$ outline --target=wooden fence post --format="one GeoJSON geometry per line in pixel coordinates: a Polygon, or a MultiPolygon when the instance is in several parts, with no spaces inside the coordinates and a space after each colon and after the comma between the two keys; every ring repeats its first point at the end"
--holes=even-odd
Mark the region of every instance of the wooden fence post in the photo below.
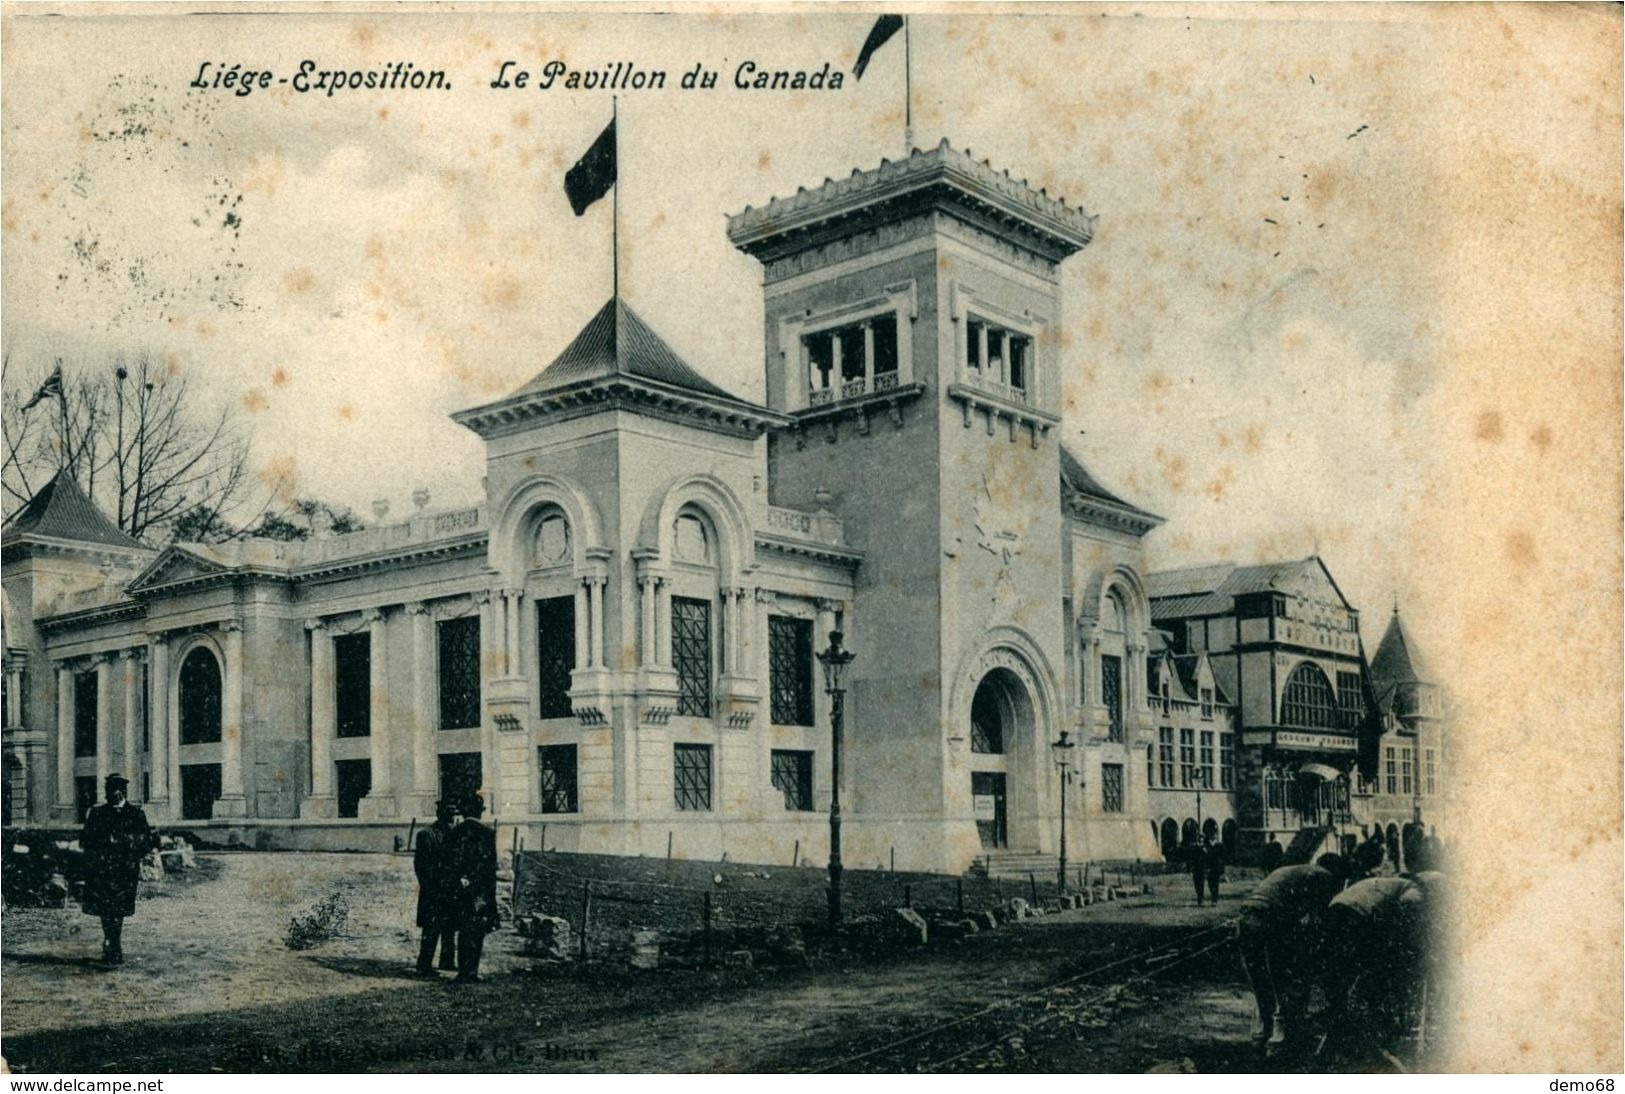
{"type": "Polygon", "coordinates": [[[796,839],[793,853],[791,867],[799,867],[799,838],[796,839]]]}
{"type": "Polygon", "coordinates": [[[1038,901],[1038,895],[1034,873],[1029,872],[1029,876],[1031,900],[1032,905],[1036,908],[1038,901]]]}
{"type": "Polygon", "coordinates": [[[584,960],[588,957],[589,950],[589,921],[591,905],[591,882],[587,881],[583,886],[581,920],[580,957],[584,960]]]}
{"type": "Polygon", "coordinates": [[[712,896],[711,892],[704,892],[703,897],[702,922],[703,926],[703,959],[705,964],[710,965],[712,958],[712,896]]]}

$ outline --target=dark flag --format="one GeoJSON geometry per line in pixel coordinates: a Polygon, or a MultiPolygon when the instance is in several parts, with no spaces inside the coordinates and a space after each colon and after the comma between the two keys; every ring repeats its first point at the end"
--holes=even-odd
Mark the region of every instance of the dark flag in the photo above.
{"type": "Polygon", "coordinates": [[[565,190],[575,215],[582,216],[589,206],[605,195],[617,179],[615,120],[612,120],[582,157],[565,175],[565,190]]]}
{"type": "Polygon", "coordinates": [[[33,396],[21,409],[25,411],[30,409],[43,400],[50,397],[62,398],[64,394],[61,365],[57,366],[33,396]]]}
{"type": "Polygon", "coordinates": [[[889,14],[879,17],[870,32],[861,50],[853,69],[854,78],[860,80],[873,54],[878,50],[899,30],[904,27],[904,16],[889,14]]]}
{"type": "Polygon", "coordinates": [[[1378,778],[1380,744],[1384,729],[1382,713],[1371,681],[1370,666],[1366,658],[1362,638],[1358,646],[1361,674],[1362,706],[1363,710],[1357,736],[1357,768],[1364,778],[1373,782],[1378,778]]]}

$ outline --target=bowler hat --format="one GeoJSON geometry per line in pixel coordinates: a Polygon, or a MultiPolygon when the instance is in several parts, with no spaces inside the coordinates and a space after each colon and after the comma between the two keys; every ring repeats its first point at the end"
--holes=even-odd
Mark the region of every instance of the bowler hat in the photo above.
{"type": "Polygon", "coordinates": [[[129,779],[122,774],[114,773],[110,773],[105,777],[104,782],[105,786],[110,788],[116,785],[121,786],[128,787],[129,783],[129,779]]]}

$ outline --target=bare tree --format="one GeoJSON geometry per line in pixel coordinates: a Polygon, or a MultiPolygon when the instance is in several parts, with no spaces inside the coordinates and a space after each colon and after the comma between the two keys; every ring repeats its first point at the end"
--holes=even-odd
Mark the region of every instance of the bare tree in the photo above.
{"type": "Polygon", "coordinates": [[[228,538],[263,516],[271,491],[255,506],[248,437],[228,406],[210,410],[186,373],[169,369],[151,354],[141,353],[133,361],[64,375],[59,397],[29,407],[27,397],[37,387],[32,378],[9,377],[0,406],[0,429],[4,432],[5,458],[1,481],[8,515],[25,503],[58,471],[67,468],[87,493],[128,535],[157,541],[172,539],[177,528],[204,528],[212,538],[228,538]]]}

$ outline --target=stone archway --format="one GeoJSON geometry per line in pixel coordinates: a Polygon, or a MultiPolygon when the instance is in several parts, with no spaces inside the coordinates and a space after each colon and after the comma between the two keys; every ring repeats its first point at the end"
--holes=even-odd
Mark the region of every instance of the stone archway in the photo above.
{"type": "Polygon", "coordinates": [[[978,683],[972,697],[967,730],[969,736],[972,804],[981,846],[988,850],[1010,847],[1013,828],[1021,846],[1034,842],[1037,834],[1023,831],[1033,810],[1032,803],[1023,800],[1030,790],[1017,775],[1027,767],[1035,725],[1035,707],[1025,682],[1011,666],[990,667],[978,683]]]}
{"type": "Polygon", "coordinates": [[[1179,825],[1171,816],[1162,821],[1160,832],[1160,845],[1163,856],[1170,861],[1174,860],[1178,853],[1180,845],[1180,834],[1179,825]]]}

